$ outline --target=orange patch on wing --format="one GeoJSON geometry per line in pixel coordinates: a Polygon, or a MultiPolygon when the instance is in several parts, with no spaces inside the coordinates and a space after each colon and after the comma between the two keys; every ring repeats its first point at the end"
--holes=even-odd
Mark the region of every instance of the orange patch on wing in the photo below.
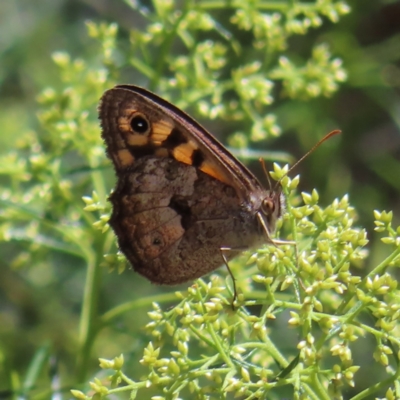
{"type": "Polygon", "coordinates": [[[131,134],[126,136],[126,141],[128,145],[135,146],[144,146],[149,143],[149,139],[147,136],[138,134],[131,134]]]}
{"type": "Polygon", "coordinates": [[[130,123],[128,118],[124,116],[118,118],[118,127],[122,132],[126,133],[131,131],[131,128],[130,123]]]}
{"type": "Polygon", "coordinates": [[[122,150],[118,150],[115,154],[112,154],[116,164],[117,164],[121,167],[126,167],[134,164],[135,159],[129,151],[130,150],[124,149],[120,149],[122,150]]]}
{"type": "Polygon", "coordinates": [[[212,163],[205,161],[204,161],[199,168],[201,171],[214,178],[224,183],[231,185],[232,183],[228,178],[224,172],[222,170],[212,163]]]}
{"type": "Polygon", "coordinates": [[[152,124],[152,130],[151,139],[155,144],[159,145],[164,141],[167,139],[171,132],[174,127],[173,123],[166,119],[165,120],[161,120],[152,124]]]}
{"type": "Polygon", "coordinates": [[[197,146],[192,142],[187,142],[189,143],[184,143],[174,148],[172,151],[173,156],[177,161],[185,163],[185,164],[192,165],[192,156],[193,152],[197,149],[197,146]]]}

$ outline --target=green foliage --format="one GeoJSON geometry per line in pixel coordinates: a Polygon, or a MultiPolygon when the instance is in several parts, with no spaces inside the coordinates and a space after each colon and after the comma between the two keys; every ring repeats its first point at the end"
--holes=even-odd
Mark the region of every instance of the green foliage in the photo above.
{"type": "MultiPolygon", "coordinates": [[[[131,51],[133,55],[127,61],[148,78],[150,88],[156,88],[170,97],[173,89],[177,105],[184,108],[195,105],[199,115],[210,119],[221,118],[238,122],[243,129],[232,133],[236,138],[240,136],[242,144],[247,145],[249,140],[260,141],[280,134],[281,130],[275,116],[266,109],[274,102],[274,93],[277,82],[281,81],[285,89],[284,95],[294,99],[298,98],[307,99],[320,96],[329,96],[337,90],[337,83],[345,81],[346,75],[339,59],[332,59],[327,45],[316,45],[312,52],[312,58],[300,66],[282,54],[288,45],[288,40],[293,36],[306,34],[311,29],[321,25],[323,15],[336,22],[340,16],[349,12],[348,6],[343,1],[327,1],[304,4],[295,2],[294,5],[263,2],[237,2],[232,4],[232,16],[221,20],[229,24],[229,31],[224,29],[220,21],[216,20],[211,11],[222,11],[227,8],[225,2],[207,1],[178,10],[173,2],[155,1],[155,13],[150,15],[145,10],[141,11],[151,22],[144,31],[135,30],[131,31],[131,51]],[[169,51],[178,40],[181,47],[179,54],[169,51]],[[248,31],[254,38],[250,47],[245,36],[248,31]],[[165,73],[168,68],[173,74],[165,73]],[[251,135],[246,134],[250,129],[251,135]]],[[[102,34],[93,27],[89,30],[95,38],[102,34]]]]}
{"type": "MultiPolygon", "coordinates": [[[[34,273],[26,280],[42,284],[59,279],[59,266],[72,269],[77,264],[86,270],[82,308],[78,322],[72,312],[59,329],[58,342],[66,342],[75,360],[65,361],[64,370],[75,369],[75,378],[69,372],[66,384],[76,398],[136,398],[171,399],[192,397],[202,399],[237,397],[247,399],[277,398],[316,399],[344,398],[351,392],[354,400],[385,392],[387,398],[399,397],[399,292],[392,272],[400,263],[400,228],[392,226],[392,212],[375,212],[376,228],[387,251],[364,277],[360,276],[368,254],[366,230],[355,226],[357,214],[345,195],[325,207],[320,206],[318,191],[298,195],[299,178],[284,177],[282,183],[287,199],[287,210],[279,230],[279,237],[294,241],[297,245],[266,246],[231,263],[240,291],[233,311],[230,283],[217,275],[198,280],[185,291],[139,297],[138,284],[133,292],[131,301],[100,310],[102,266],[123,272],[126,265],[124,258],[116,250],[115,239],[107,224],[110,208],[106,199],[112,185],[107,176],[110,164],[106,160],[95,111],[100,96],[134,68],[145,85],[199,117],[221,121],[232,129],[228,141],[233,146],[260,145],[261,141],[275,138],[283,132],[282,121],[273,108],[280,97],[297,102],[332,96],[347,76],[340,59],[333,58],[326,43],[310,47],[308,58],[290,51],[289,40],[310,33],[325,21],[337,22],[349,9],[345,2],[330,0],[302,2],[233,1],[228,4],[217,1],[185,2],[179,10],[174,1],[153,1],[154,11],[135,5],[148,24],[142,29],[131,29],[128,46],[116,24],[87,22],[87,29],[98,51],[96,60],[73,59],[66,51],[53,54],[60,80],[58,87],[45,88],[38,98],[42,110],[39,115],[40,127],[18,136],[15,151],[0,157],[0,173],[4,187],[1,194],[0,238],[5,260],[13,270],[23,273],[27,264],[34,273]],[[131,355],[133,334],[116,345],[117,324],[126,313],[149,304],[153,307],[144,333],[139,333],[140,318],[134,321],[135,335],[140,336],[131,355]],[[378,372],[363,391],[357,390],[357,378],[366,375],[371,362],[378,372]],[[100,358],[100,370],[88,388],[86,376],[96,374],[89,368],[93,355],[105,357],[106,352],[111,360],[100,358]],[[359,351],[367,348],[371,358],[359,357],[359,351]],[[77,339],[71,333],[79,322],[79,335],[77,339]]],[[[40,343],[23,380],[2,365],[8,390],[30,398],[47,396],[36,388],[59,391],[43,374],[53,352],[49,346],[40,343]]],[[[280,179],[288,170],[274,165],[273,179],[280,179]]],[[[49,308],[50,317],[57,318],[62,310],[49,308]]],[[[76,296],[77,288],[71,285],[70,292],[76,296]]],[[[52,303],[42,299],[43,309],[52,303]]]]}
{"type": "MultiPolygon", "coordinates": [[[[151,339],[144,349],[140,363],[148,368],[147,380],[133,380],[124,373],[121,356],[111,360],[100,360],[100,367],[114,372],[104,381],[96,380],[90,384],[93,392],[105,395],[127,391],[131,398],[143,398],[145,389],[159,394],[152,399],[186,398],[191,395],[199,399],[241,397],[248,399],[269,398],[316,398],[321,399],[342,398],[349,386],[354,387],[357,374],[363,374],[367,366],[354,364],[353,350],[368,336],[375,339],[374,360],[384,368],[388,368],[388,379],[369,388],[353,398],[365,398],[380,389],[386,389],[398,379],[400,370],[392,358],[398,359],[398,317],[399,313],[397,281],[389,274],[393,268],[400,266],[400,228],[391,227],[392,213],[375,212],[377,230],[388,235],[381,240],[393,249],[388,257],[363,278],[352,272],[351,265],[361,267],[368,253],[365,247],[368,243],[365,230],[354,227],[355,211],[350,205],[346,196],[324,208],[318,205],[318,193],[314,190],[311,194],[303,193],[301,200],[295,192],[300,179],[284,177],[282,183],[289,205],[285,219],[290,228],[289,239],[294,239],[297,245],[268,246],[252,255],[244,271],[239,263],[232,268],[242,290],[233,310],[230,303],[233,293],[227,296],[224,281],[215,275],[208,283],[200,279],[185,292],[176,292],[178,304],[166,311],[156,303],[148,314],[151,322],[146,325],[146,331],[151,339]],[[289,329],[297,331],[290,342],[272,339],[274,329],[289,329]]],[[[279,179],[288,171],[275,166],[274,178],[279,179]]],[[[81,392],[74,391],[75,398],[88,398],[81,392]]]]}

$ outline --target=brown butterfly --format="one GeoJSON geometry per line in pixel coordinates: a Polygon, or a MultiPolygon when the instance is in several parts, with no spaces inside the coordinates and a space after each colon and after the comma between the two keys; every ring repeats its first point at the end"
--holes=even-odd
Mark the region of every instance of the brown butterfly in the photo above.
{"type": "Polygon", "coordinates": [[[276,191],[266,190],[252,173],[206,130],[188,115],[173,105],[143,88],[131,85],[120,85],[104,93],[99,108],[99,116],[108,156],[113,162],[118,180],[110,199],[114,208],[109,223],[117,236],[119,246],[136,271],[157,284],[177,284],[195,279],[221,266],[240,251],[275,242],[271,238],[277,219],[283,214],[284,198],[279,187],[276,191]]]}

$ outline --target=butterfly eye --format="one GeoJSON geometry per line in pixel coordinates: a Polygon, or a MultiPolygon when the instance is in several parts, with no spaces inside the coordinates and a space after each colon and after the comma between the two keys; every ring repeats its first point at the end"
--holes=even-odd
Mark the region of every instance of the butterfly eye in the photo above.
{"type": "Polygon", "coordinates": [[[265,215],[270,215],[274,213],[275,208],[275,204],[273,200],[271,198],[267,197],[262,201],[262,205],[261,206],[262,210],[265,215]]]}
{"type": "Polygon", "coordinates": [[[135,133],[143,135],[148,133],[150,129],[150,123],[148,119],[142,114],[140,113],[135,113],[131,119],[130,124],[131,128],[133,131],[135,133]]]}

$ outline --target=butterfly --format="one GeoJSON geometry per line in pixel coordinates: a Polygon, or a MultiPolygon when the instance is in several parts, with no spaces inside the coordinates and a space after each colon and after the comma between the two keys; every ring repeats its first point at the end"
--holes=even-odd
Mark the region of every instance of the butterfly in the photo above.
{"type": "Polygon", "coordinates": [[[260,246],[265,243],[275,243],[271,236],[284,209],[284,197],[279,185],[278,190],[266,190],[255,176],[212,135],[191,117],[174,105],[141,87],[130,85],[119,85],[105,92],[99,104],[99,116],[107,154],[113,163],[117,178],[116,186],[109,199],[113,207],[109,223],[116,235],[120,249],[136,271],[154,283],[172,285],[194,280],[225,264],[239,252],[260,246]]]}

